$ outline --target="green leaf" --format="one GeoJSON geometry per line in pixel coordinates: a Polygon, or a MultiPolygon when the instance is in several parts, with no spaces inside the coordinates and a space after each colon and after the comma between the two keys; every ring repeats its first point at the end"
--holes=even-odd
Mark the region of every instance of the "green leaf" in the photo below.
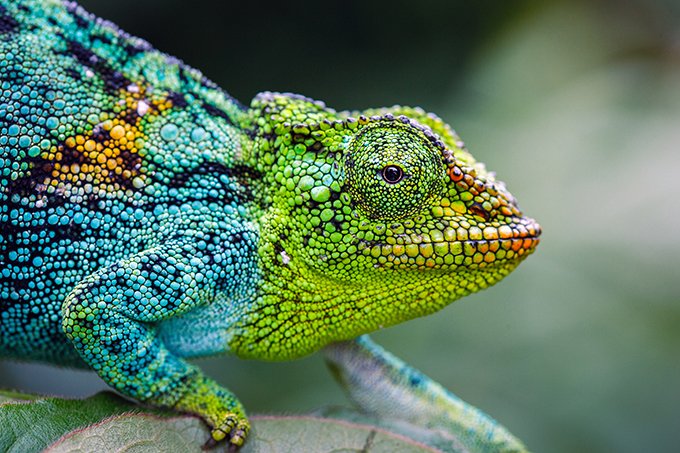
{"type": "MultiPolygon", "coordinates": [[[[57,398],[42,398],[29,395],[0,391],[0,451],[19,453],[44,451],[50,453],[93,451],[120,451],[133,452],[152,451],[175,452],[199,452],[210,434],[205,424],[197,417],[147,409],[142,412],[139,407],[107,391],[82,400],[69,400],[57,398]]],[[[392,424],[384,422],[379,423],[369,417],[350,410],[328,409],[316,415],[300,416],[252,416],[253,428],[242,453],[306,451],[325,452],[361,451],[374,453],[387,452],[413,452],[458,451],[446,436],[396,422],[392,424]]],[[[225,444],[212,451],[221,452],[228,451],[225,444]]]]}
{"type": "MultiPolygon", "coordinates": [[[[189,416],[181,416],[170,418],[162,418],[156,415],[148,414],[124,414],[111,417],[82,429],[68,433],[44,450],[45,453],[90,452],[124,451],[129,452],[202,452],[201,447],[209,436],[209,432],[205,426],[198,418],[189,416]]],[[[213,452],[226,452],[226,446],[219,446],[213,452]]]]}
{"type": "MultiPolygon", "coordinates": [[[[304,451],[325,452],[359,451],[376,453],[383,452],[425,453],[438,451],[407,438],[373,426],[356,424],[341,420],[325,419],[309,416],[256,416],[251,418],[255,426],[242,453],[268,453],[304,451]]],[[[201,452],[201,446],[209,434],[204,424],[194,417],[161,418],[146,414],[115,416],[85,429],[68,434],[44,451],[48,453],[66,453],[78,451],[128,451],[201,452]]],[[[227,452],[227,445],[220,445],[213,452],[227,452]]]]}
{"type": "Polygon", "coordinates": [[[83,400],[72,400],[56,398],[37,398],[27,395],[8,392],[1,392],[4,401],[0,405],[0,424],[3,428],[0,432],[0,451],[21,453],[36,451],[40,451],[65,434],[79,428],[86,426],[110,416],[134,410],[135,406],[112,393],[104,392],[83,400]]]}
{"type": "Polygon", "coordinates": [[[435,452],[440,451],[409,438],[372,425],[360,424],[338,419],[321,418],[314,416],[256,416],[252,418],[255,427],[251,438],[242,453],[279,453],[301,451],[328,452],[368,452],[372,453],[387,452],[411,452],[416,453],[435,452]]]}
{"type": "Polygon", "coordinates": [[[404,420],[388,419],[383,419],[352,409],[341,407],[327,407],[315,411],[313,415],[324,418],[338,419],[365,425],[374,426],[395,433],[399,433],[408,438],[426,445],[444,453],[468,453],[469,451],[454,435],[449,432],[442,429],[430,429],[410,423],[404,420]]]}
{"type": "Polygon", "coordinates": [[[4,390],[0,389],[0,404],[7,402],[12,402],[29,401],[34,400],[39,398],[38,396],[25,394],[8,390],[4,390]]]}

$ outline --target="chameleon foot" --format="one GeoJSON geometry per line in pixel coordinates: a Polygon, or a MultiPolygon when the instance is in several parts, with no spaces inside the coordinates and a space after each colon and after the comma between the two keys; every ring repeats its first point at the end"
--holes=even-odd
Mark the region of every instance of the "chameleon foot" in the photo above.
{"type": "Polygon", "coordinates": [[[226,440],[229,444],[229,451],[235,451],[241,447],[244,443],[248,434],[250,427],[248,420],[244,418],[239,419],[238,414],[229,414],[220,425],[213,428],[211,432],[211,436],[207,441],[203,447],[205,449],[210,449],[214,447],[218,444],[226,440]]]}

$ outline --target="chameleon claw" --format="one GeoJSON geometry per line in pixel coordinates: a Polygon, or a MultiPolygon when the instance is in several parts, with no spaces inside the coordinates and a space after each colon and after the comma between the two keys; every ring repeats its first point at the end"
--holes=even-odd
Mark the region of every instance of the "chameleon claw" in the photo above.
{"type": "Polygon", "coordinates": [[[234,428],[230,434],[230,443],[240,448],[244,443],[246,439],[248,432],[248,427],[247,423],[242,422],[235,428],[234,428]]]}
{"type": "Polygon", "coordinates": [[[204,444],[201,449],[204,451],[213,449],[217,444],[218,442],[211,436],[204,444]]]}

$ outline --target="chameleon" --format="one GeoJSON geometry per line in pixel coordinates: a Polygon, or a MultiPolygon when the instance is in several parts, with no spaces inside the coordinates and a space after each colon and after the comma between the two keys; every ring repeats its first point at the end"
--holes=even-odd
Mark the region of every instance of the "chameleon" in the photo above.
{"type": "Polygon", "coordinates": [[[536,248],[541,231],[539,223],[523,214],[505,185],[472,156],[456,133],[444,120],[419,108],[399,106],[340,112],[298,94],[262,92],[245,106],[194,69],[67,0],[0,0],[0,355],[3,359],[36,361],[93,370],[118,393],[145,404],[196,414],[211,428],[208,448],[222,442],[237,448],[246,441],[251,426],[237,397],[190,362],[189,358],[226,353],[246,359],[287,361],[322,350],[332,371],[356,403],[367,412],[453,432],[469,451],[525,451],[525,446],[496,421],[380,347],[366,335],[373,331],[438,311],[455,300],[499,282],[536,248]]]}

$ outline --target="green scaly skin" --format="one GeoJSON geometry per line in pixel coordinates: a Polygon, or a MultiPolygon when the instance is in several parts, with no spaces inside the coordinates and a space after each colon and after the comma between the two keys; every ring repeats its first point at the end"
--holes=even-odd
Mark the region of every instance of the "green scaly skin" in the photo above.
{"type": "Polygon", "coordinates": [[[242,406],[233,394],[202,374],[187,358],[227,352],[245,358],[288,361],[325,347],[329,362],[354,399],[369,412],[451,430],[470,451],[521,451],[525,448],[501,426],[372,343],[363,334],[436,311],[463,296],[494,284],[513,270],[538,245],[539,225],[521,213],[509,192],[468,153],[460,139],[442,120],[417,108],[397,107],[357,112],[337,112],[316,101],[293,94],[261,93],[245,108],[196,71],[64,0],[0,0],[0,333],[0,357],[90,368],[117,391],[142,402],[198,414],[212,427],[211,445],[223,439],[239,447],[250,429],[242,406]]]}

